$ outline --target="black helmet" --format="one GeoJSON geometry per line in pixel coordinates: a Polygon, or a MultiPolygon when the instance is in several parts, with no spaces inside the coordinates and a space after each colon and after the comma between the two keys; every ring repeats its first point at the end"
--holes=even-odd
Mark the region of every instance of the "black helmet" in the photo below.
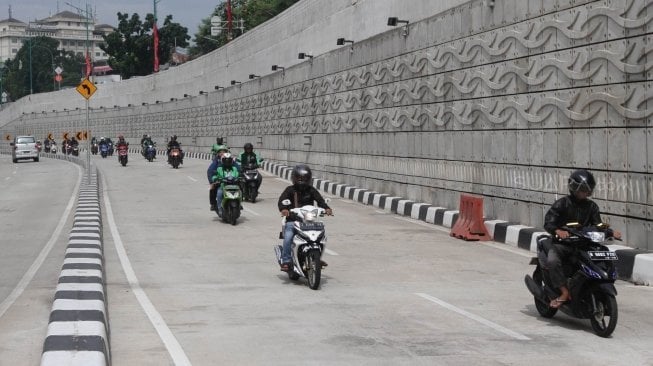
{"type": "Polygon", "coordinates": [[[596,182],[594,177],[589,171],[582,169],[573,172],[570,176],[568,180],[568,185],[569,191],[572,195],[577,192],[585,192],[591,195],[596,185],[596,182]]]}
{"type": "Polygon", "coordinates": [[[249,142],[244,145],[244,150],[245,152],[249,152],[253,151],[253,145],[249,142]]]}
{"type": "Polygon", "coordinates": [[[176,141],[177,139],[177,135],[173,135],[171,138],[172,141],[176,141]]]}
{"type": "Polygon", "coordinates": [[[311,186],[312,182],[312,174],[311,170],[307,165],[303,164],[297,164],[293,169],[291,175],[291,180],[294,186],[298,189],[307,187],[311,186]]]}

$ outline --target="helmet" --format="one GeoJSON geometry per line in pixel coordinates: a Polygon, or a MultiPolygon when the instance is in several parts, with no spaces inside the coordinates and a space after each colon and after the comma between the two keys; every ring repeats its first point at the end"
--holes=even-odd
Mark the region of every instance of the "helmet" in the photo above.
{"type": "Polygon", "coordinates": [[[244,151],[247,152],[252,152],[253,150],[253,145],[249,142],[244,145],[244,151]]]}
{"type": "Polygon", "coordinates": [[[221,161],[223,169],[224,168],[230,169],[233,165],[233,158],[231,154],[232,153],[226,152],[222,155],[221,161]]]}
{"type": "Polygon", "coordinates": [[[312,182],[312,174],[311,170],[307,165],[303,164],[297,164],[293,169],[291,175],[291,180],[296,189],[300,189],[305,188],[311,186],[312,182]]]}
{"type": "Polygon", "coordinates": [[[118,139],[124,139],[124,137],[121,133],[121,135],[118,135],[118,139]]]}
{"type": "Polygon", "coordinates": [[[227,146],[223,145],[217,145],[215,149],[215,150],[218,155],[220,152],[228,152],[229,150],[227,146]]]}
{"type": "Polygon", "coordinates": [[[596,182],[594,177],[589,171],[582,169],[573,172],[570,176],[568,180],[568,186],[570,194],[574,194],[577,192],[585,192],[591,195],[596,185],[596,182]]]}
{"type": "Polygon", "coordinates": [[[177,135],[173,135],[171,138],[172,141],[176,141],[177,137],[177,135]]]}
{"type": "Polygon", "coordinates": [[[146,140],[147,139],[150,139],[151,138],[150,135],[145,135],[146,140]]]}

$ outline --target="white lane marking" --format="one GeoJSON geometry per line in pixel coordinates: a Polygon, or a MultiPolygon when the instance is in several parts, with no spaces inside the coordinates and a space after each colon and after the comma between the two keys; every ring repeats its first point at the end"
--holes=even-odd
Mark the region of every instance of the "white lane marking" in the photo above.
{"type": "Polygon", "coordinates": [[[5,180],[8,180],[12,177],[6,177],[5,180]]]}
{"type": "Polygon", "coordinates": [[[59,237],[72,211],[81,182],[82,174],[81,169],[78,165],[74,165],[78,170],[78,180],[72,195],[60,219],[58,224],[50,238],[27,271],[9,295],[0,305],[0,319],[23,292],[41,266],[59,237]]]}
{"type": "Polygon", "coordinates": [[[198,180],[190,176],[187,176],[188,178],[194,182],[197,182],[198,180]]]}
{"type": "Polygon", "coordinates": [[[505,334],[519,340],[532,340],[526,336],[506,328],[474,314],[468,312],[453,305],[434,297],[427,294],[421,293],[416,293],[414,294],[435,303],[449,310],[457,313],[487,326],[497,331],[505,334]]]}
{"type": "Polygon", "coordinates": [[[330,254],[328,255],[338,256],[339,254],[334,251],[333,251],[329,249],[325,249],[325,253],[330,254]]]}
{"type": "Polygon", "coordinates": [[[247,212],[252,214],[256,216],[261,216],[260,214],[252,210],[245,207],[242,209],[247,212]]]}
{"type": "Polygon", "coordinates": [[[282,178],[276,178],[274,179],[282,182],[288,182],[290,181],[282,178]]]}
{"type": "MultiPolygon", "coordinates": [[[[140,285],[133,269],[122,242],[116,225],[108,195],[107,189],[103,189],[103,197],[107,213],[107,219],[113,239],[114,245],[117,251],[121,264],[132,290],[138,301],[162,340],[175,365],[191,365],[190,361],[175,337],[140,285]]],[[[102,175],[102,186],[107,187],[105,178],[102,175]]]]}
{"type": "Polygon", "coordinates": [[[638,289],[645,290],[649,290],[649,291],[653,290],[653,287],[646,285],[624,285],[623,287],[638,289]]]}
{"type": "MultiPolygon", "coordinates": [[[[525,250],[505,244],[491,241],[483,241],[483,245],[492,247],[493,248],[509,252],[526,258],[531,258],[536,254],[525,250]]],[[[440,226],[402,217],[393,216],[395,219],[408,222],[440,231],[447,233],[449,233],[451,229],[444,227],[440,226]]],[[[382,211],[376,211],[380,213],[382,211]]]]}

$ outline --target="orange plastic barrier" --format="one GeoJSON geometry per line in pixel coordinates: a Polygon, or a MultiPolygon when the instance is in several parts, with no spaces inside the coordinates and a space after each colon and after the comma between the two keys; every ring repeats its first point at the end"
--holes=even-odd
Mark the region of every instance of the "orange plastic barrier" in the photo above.
{"type": "Polygon", "coordinates": [[[458,217],[455,224],[451,229],[450,236],[469,241],[487,241],[491,239],[483,220],[483,198],[481,197],[465,194],[460,194],[460,204],[458,217]]]}

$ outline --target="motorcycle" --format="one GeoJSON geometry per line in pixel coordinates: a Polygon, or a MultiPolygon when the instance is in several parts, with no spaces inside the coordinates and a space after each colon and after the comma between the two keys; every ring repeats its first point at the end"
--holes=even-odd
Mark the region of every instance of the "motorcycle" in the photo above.
{"type": "Polygon", "coordinates": [[[52,142],[50,145],[49,152],[53,154],[56,154],[57,152],[57,146],[55,142],[52,142]]]}
{"type": "Polygon", "coordinates": [[[152,162],[156,157],[156,151],[155,144],[148,144],[145,148],[144,153],[144,157],[150,162],[152,162]]]}
{"type": "Polygon", "coordinates": [[[35,145],[36,149],[37,147],[38,152],[41,152],[42,150],[42,143],[39,141],[37,141],[35,145]]]}
{"type": "Polygon", "coordinates": [[[178,169],[179,165],[181,162],[181,151],[178,147],[174,147],[170,149],[169,158],[169,162],[173,167],[174,169],[178,169]]]}
{"type": "Polygon", "coordinates": [[[71,151],[72,149],[71,154],[74,156],[79,156],[79,147],[77,145],[73,145],[75,146],[72,146],[71,151]]]}
{"type": "Polygon", "coordinates": [[[108,154],[109,156],[113,156],[114,150],[114,146],[113,142],[109,142],[107,143],[108,147],[108,154]]]}
{"type": "Polygon", "coordinates": [[[128,159],[128,146],[124,145],[122,145],[118,147],[118,153],[119,161],[120,163],[123,167],[127,165],[128,159]]]}
{"type": "Polygon", "coordinates": [[[72,153],[72,145],[68,143],[64,144],[64,151],[66,155],[71,155],[72,153]]]}
{"type": "Polygon", "coordinates": [[[100,153],[102,157],[102,158],[106,158],[109,154],[109,149],[108,144],[101,144],[100,147],[100,153]]]}
{"type": "MultiPolygon", "coordinates": [[[[222,202],[219,203],[222,208],[222,216],[217,208],[216,211],[223,221],[235,225],[241,213],[241,209],[242,193],[238,184],[238,178],[230,176],[223,179],[224,184],[222,202]]],[[[212,184],[220,184],[220,182],[216,182],[212,184]]]]}
{"type": "MultiPolygon", "coordinates": [[[[309,287],[314,290],[318,289],[321,278],[321,271],[322,267],[321,260],[322,253],[325,249],[327,238],[325,231],[324,222],[318,221],[318,217],[323,217],[325,213],[325,209],[310,205],[299,208],[294,208],[290,209],[290,215],[294,216],[294,234],[291,250],[293,269],[288,271],[288,275],[291,280],[295,281],[302,277],[307,278],[309,287]]],[[[274,248],[278,263],[281,264],[281,258],[283,245],[276,245],[274,248]]],[[[282,230],[278,238],[283,239],[283,234],[286,221],[285,216],[282,220],[282,230]]],[[[290,199],[282,201],[282,205],[287,206],[291,205],[290,199]]]]}
{"type": "Polygon", "coordinates": [[[255,203],[258,195],[258,181],[260,174],[257,169],[258,168],[257,164],[246,164],[242,169],[243,174],[242,178],[241,183],[244,199],[255,203]]]}
{"type": "MultiPolygon", "coordinates": [[[[560,306],[560,310],[572,317],[582,319],[589,319],[594,333],[602,337],[609,337],[616,327],[618,316],[618,310],[616,298],[617,292],[614,283],[617,278],[617,274],[614,263],[618,260],[616,253],[610,251],[605,245],[608,240],[612,239],[612,231],[607,224],[600,224],[596,226],[582,227],[576,223],[571,223],[562,228],[570,233],[569,238],[562,239],[557,243],[569,246],[573,249],[573,253],[570,257],[563,260],[563,269],[568,282],[571,299],[560,306]]],[[[560,295],[558,289],[551,286],[549,272],[543,267],[542,263],[546,263],[546,249],[543,244],[550,238],[543,234],[537,239],[538,256],[531,259],[530,264],[536,266],[532,276],[525,275],[525,284],[534,297],[534,303],[539,314],[546,319],[554,316],[558,309],[550,307],[550,301],[560,295]]]]}
{"type": "Polygon", "coordinates": [[[91,152],[94,156],[95,155],[98,153],[98,143],[96,142],[94,142],[91,147],[91,152]]]}

